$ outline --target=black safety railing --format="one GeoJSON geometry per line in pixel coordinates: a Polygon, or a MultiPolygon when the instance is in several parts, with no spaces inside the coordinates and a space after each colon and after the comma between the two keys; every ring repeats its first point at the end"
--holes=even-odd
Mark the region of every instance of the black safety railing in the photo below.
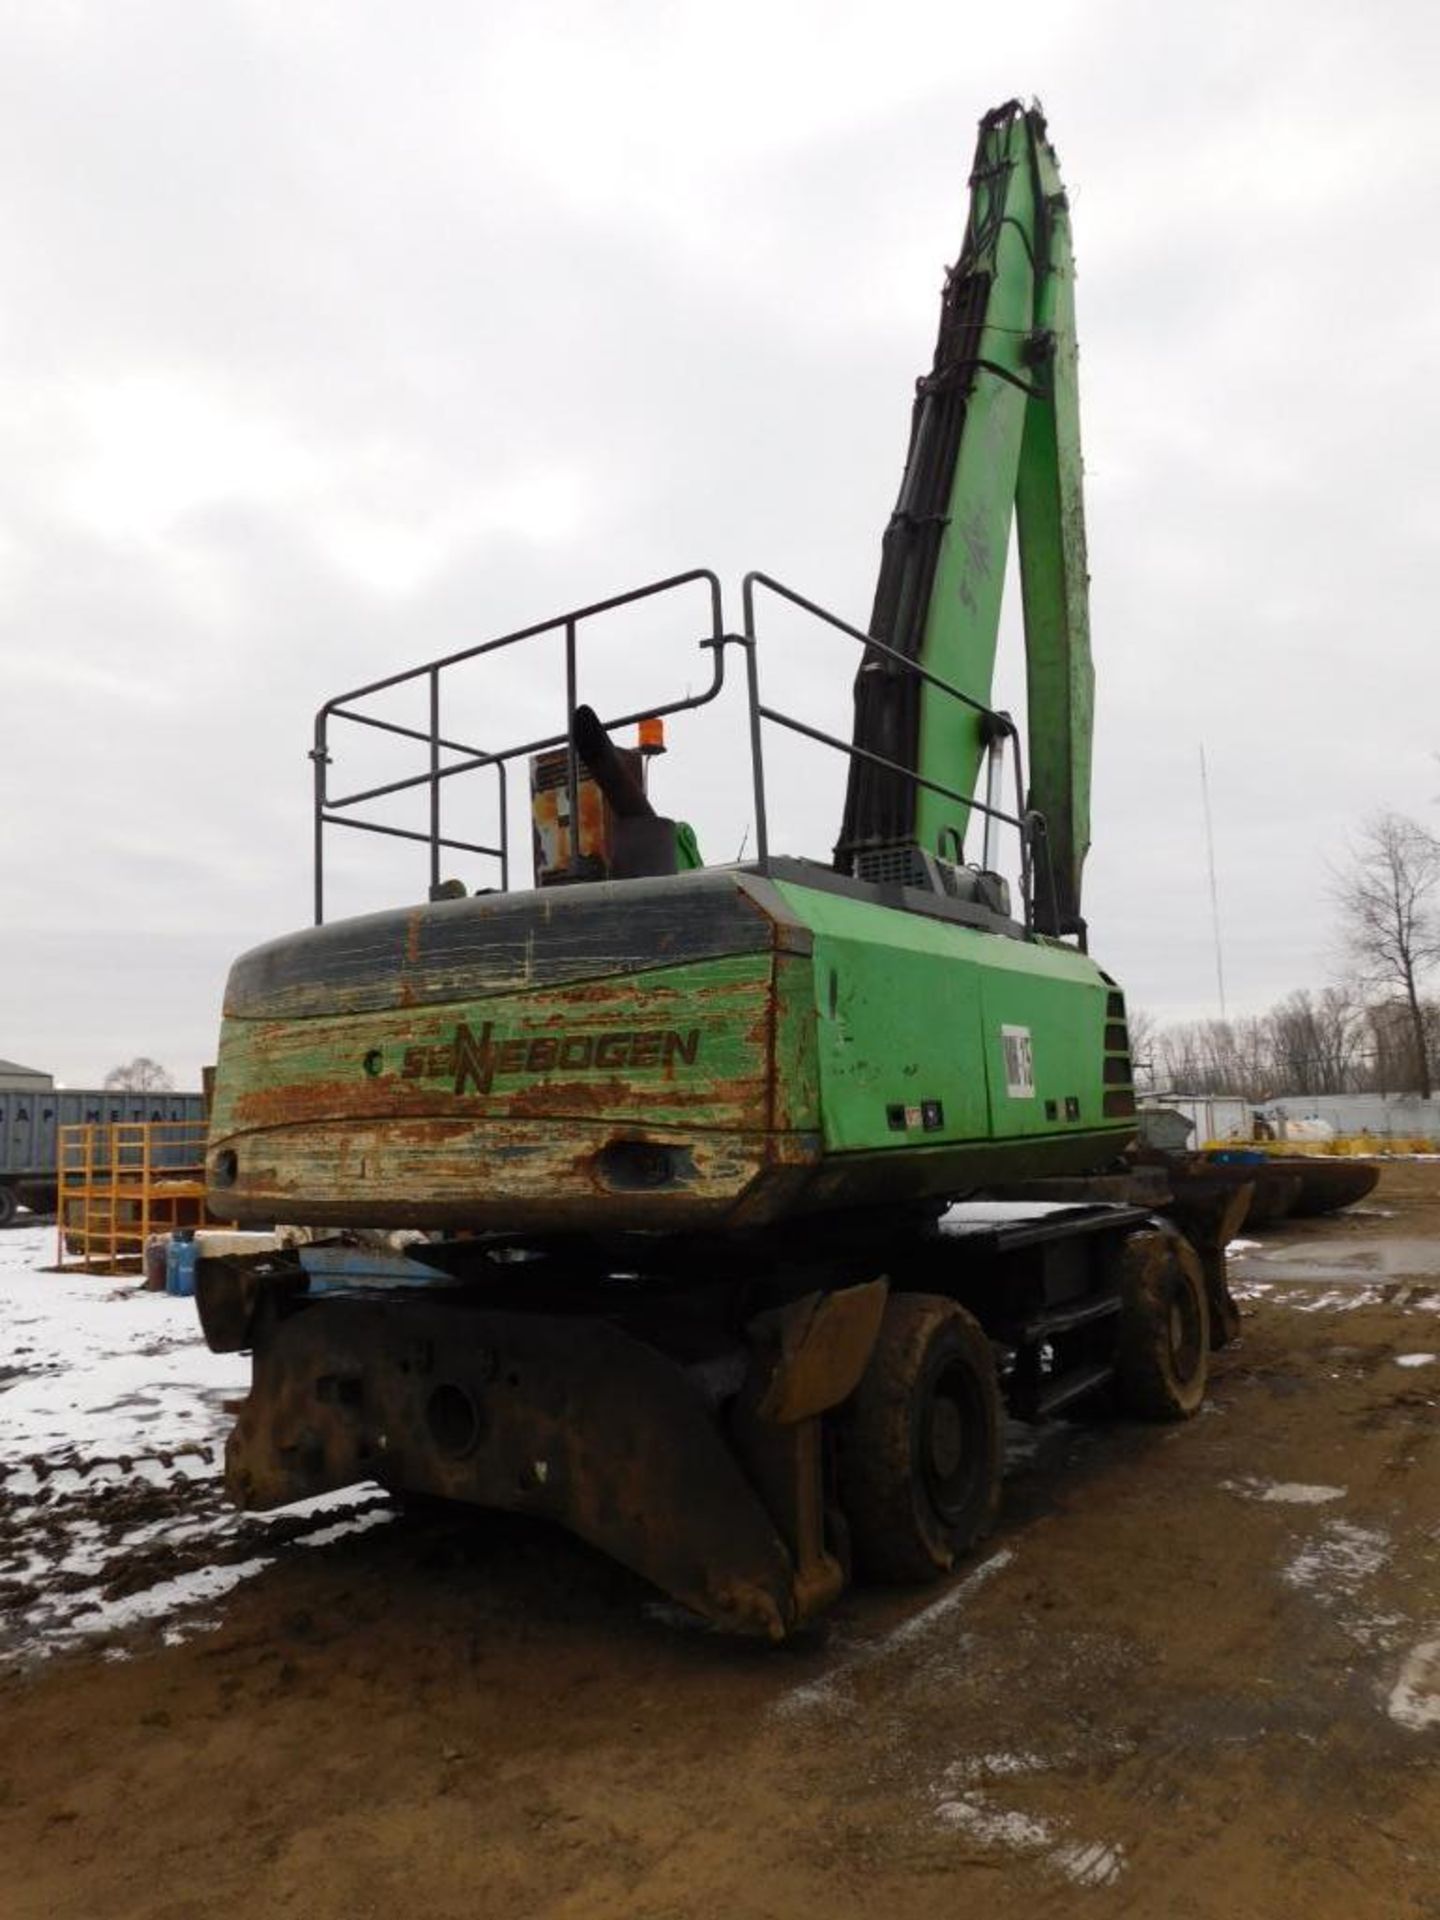
{"type": "MultiPolygon", "coordinates": [[[[605,719],[608,729],[704,706],[720,695],[724,679],[724,647],[736,639],[724,634],[720,583],[709,569],[694,569],[562,614],[551,619],[454,652],[356,688],[327,701],[316,716],[311,757],[314,764],[314,911],[316,925],[323,923],[325,898],[325,837],[327,828],[339,827],[420,843],[428,847],[431,890],[440,886],[442,851],[464,851],[495,860],[501,891],[509,886],[507,766],[513,761],[560,746],[568,749],[567,781],[570,819],[579,820],[579,767],[573,740],[581,627],[620,608],[699,585],[708,603],[710,627],[698,645],[713,652],[712,681],[702,692],[605,719]],[[442,678],[452,670],[515,645],[550,633],[563,636],[565,661],[566,730],[496,751],[448,738],[442,731],[442,678]],[[328,790],[336,721],[420,743],[426,749],[424,770],[336,796],[328,790]],[[493,769],[498,783],[498,844],[467,841],[443,834],[441,795],[445,783],[461,775],[493,769]],[[428,695],[428,728],[409,727],[379,714],[356,711],[356,703],[423,681],[428,695]],[[403,827],[362,814],[357,809],[424,788],[430,797],[427,829],[403,827]]],[[[579,865],[578,833],[571,832],[571,865],[579,865]]]]}
{"type": "Polygon", "coordinates": [[[1024,918],[1027,931],[1033,926],[1033,872],[1036,840],[1043,842],[1043,822],[1025,808],[1020,739],[1012,719],[917,662],[867,634],[761,571],[747,573],[743,582],[744,637],[749,665],[752,757],[754,767],[757,852],[762,864],[768,857],[761,722],[768,722],[844,754],[852,762],[861,760],[957,803],[961,807],[1016,829],[1019,841],[1024,918]],[[1013,813],[932,778],[872,750],[829,733],[760,700],[757,659],[758,638],[756,602],[760,592],[770,594],[858,644],[867,653],[878,656],[986,719],[994,736],[1011,742],[1016,801],[1013,813]]]}
{"type": "MultiPolygon", "coordinates": [[[[442,851],[462,851],[496,861],[500,891],[509,886],[507,773],[511,763],[548,750],[566,748],[569,818],[578,824],[580,769],[575,743],[579,651],[584,625],[617,610],[689,588],[699,588],[707,605],[710,626],[697,643],[713,655],[710,684],[699,692],[603,719],[607,730],[706,706],[724,690],[726,649],[736,645],[744,651],[757,863],[770,860],[762,729],[768,723],[881,769],[1018,832],[1025,926],[1034,928],[1033,885],[1037,861],[1043,873],[1047,857],[1043,820],[1025,809],[1019,736],[1011,718],[761,571],[750,572],[743,580],[744,632],[725,632],[720,581],[710,569],[691,569],[379,679],[327,701],[316,716],[311,758],[314,764],[314,906],[316,925],[325,919],[325,830],[340,827],[420,843],[428,848],[431,893],[440,886],[442,851]],[[757,600],[763,593],[772,596],[985,719],[991,738],[1010,742],[1016,796],[1014,813],[996,804],[997,791],[981,799],[763,702],[759,688],[757,600]],[[444,676],[463,665],[546,635],[560,635],[564,645],[565,729],[500,749],[479,747],[450,737],[441,729],[444,676]],[[335,724],[346,723],[417,743],[425,751],[422,770],[337,795],[329,791],[335,724]],[[463,775],[488,772],[497,779],[498,840],[496,844],[458,839],[441,831],[444,783],[463,775]],[[428,726],[420,729],[356,707],[357,703],[422,681],[428,702],[428,726]],[[428,827],[402,827],[357,811],[395,796],[423,790],[429,794],[428,827]]],[[[582,874],[578,830],[570,834],[571,871],[582,874]]]]}

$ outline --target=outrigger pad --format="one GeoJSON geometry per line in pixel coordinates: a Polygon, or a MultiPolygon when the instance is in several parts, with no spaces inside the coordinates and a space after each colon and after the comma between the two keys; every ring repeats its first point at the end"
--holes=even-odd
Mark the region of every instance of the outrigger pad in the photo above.
{"type": "Polygon", "coordinates": [[[750,1323],[748,1332],[759,1353],[769,1352],[769,1375],[755,1409],[757,1419],[785,1426],[817,1415],[845,1401],[859,1384],[875,1345],[888,1296],[888,1282],[883,1279],[834,1291],[813,1293],[789,1306],[762,1314],[750,1323]]]}
{"type": "Polygon", "coordinates": [[[372,1477],[396,1491],[425,1493],[553,1519],[727,1630],[783,1639],[805,1613],[790,1553],[707,1404],[681,1368],[660,1352],[602,1319],[480,1310],[408,1300],[363,1301],[349,1297],[302,1307],[272,1327],[255,1351],[253,1384],[227,1448],[226,1485],[242,1508],[270,1508],[372,1477]]]}

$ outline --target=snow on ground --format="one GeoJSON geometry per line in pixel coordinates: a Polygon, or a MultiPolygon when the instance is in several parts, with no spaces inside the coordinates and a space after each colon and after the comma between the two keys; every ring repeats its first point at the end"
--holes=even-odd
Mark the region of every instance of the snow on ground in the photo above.
{"type": "Polygon", "coordinates": [[[1394,1546],[1385,1533],[1340,1519],[1327,1520],[1320,1535],[1305,1545],[1284,1570],[1282,1577],[1292,1586],[1313,1588],[1326,1602],[1356,1592],[1362,1583],[1381,1570],[1391,1557],[1394,1546]]]}
{"type": "Polygon", "coordinates": [[[1065,1839],[1062,1826],[999,1802],[993,1788],[998,1781],[1046,1770],[1046,1761],[1030,1753],[989,1754],[950,1766],[932,1791],[935,1823],[960,1834],[983,1853],[1013,1853],[1039,1858],[1045,1866],[1079,1886],[1109,1886],[1120,1878],[1126,1867],[1125,1848],[1117,1844],[1065,1839]]]}
{"type": "Polygon", "coordinates": [[[376,1487],[353,1489],[260,1517],[238,1515],[228,1506],[220,1480],[229,1403],[244,1396],[249,1378],[246,1356],[211,1354],[201,1336],[193,1301],[144,1291],[135,1280],[43,1271],[57,1255],[54,1226],[21,1226],[0,1236],[0,1662],[40,1657],[87,1638],[148,1622],[163,1622],[169,1638],[207,1604],[296,1545],[320,1545],[389,1518],[391,1507],[376,1487]]]}
{"type": "Polygon", "coordinates": [[[1415,1646],[1407,1656],[1387,1701],[1388,1710],[1393,1720],[1415,1732],[1440,1726],[1440,1638],[1415,1646]]]}
{"type": "Polygon", "coordinates": [[[223,1426],[223,1400],[244,1395],[249,1365],[241,1355],[212,1355],[201,1340],[194,1301],[141,1291],[135,1280],[39,1271],[55,1257],[55,1229],[32,1226],[0,1235],[0,1382],[0,1439],[7,1468],[17,1456],[50,1458],[66,1450],[92,1462],[127,1456],[157,1463],[161,1447],[210,1445],[223,1426]]]}
{"type": "Polygon", "coordinates": [[[1346,1488],[1302,1483],[1283,1483],[1252,1478],[1238,1481],[1222,1481],[1222,1485],[1246,1498],[1270,1504],[1303,1505],[1325,1504],[1345,1497],[1346,1488]]]}

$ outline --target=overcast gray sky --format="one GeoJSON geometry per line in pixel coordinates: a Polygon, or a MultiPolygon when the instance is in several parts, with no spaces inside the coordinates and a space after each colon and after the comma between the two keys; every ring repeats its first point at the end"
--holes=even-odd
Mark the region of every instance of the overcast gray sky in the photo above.
{"type": "MultiPolygon", "coordinates": [[[[1162,1019],[1216,1010],[1197,752],[1209,754],[1231,1011],[1256,1010],[1335,965],[1326,869],[1366,811],[1393,805],[1439,826],[1436,624],[1439,43],[1434,6],[1043,4],[715,5],[334,0],[9,0],[0,7],[0,645],[3,651],[0,1051],[81,1083],[144,1051],[190,1083],[212,1053],[225,967],[236,952],[309,917],[309,717],[326,695],[443,650],[691,564],[767,568],[862,624],[906,439],[910,391],[931,350],[942,266],[957,253],[976,118],[1015,93],[1043,99],[1074,204],[1099,729],[1088,908],[1095,954],[1162,1019]]],[[[662,772],[666,805],[697,820],[712,858],[734,854],[747,812],[721,750],[682,734],[662,772]]],[[[771,773],[781,845],[827,856],[839,797],[795,763],[771,773]]],[[[772,670],[785,699],[843,718],[851,661],[795,647],[772,670]]],[[[538,664],[467,707],[466,722],[497,738],[550,693],[538,664]]],[[[420,896],[424,873],[365,868],[348,845],[338,893],[355,906],[420,896]]],[[[687,631],[655,656],[656,690],[691,680],[687,631]]]]}

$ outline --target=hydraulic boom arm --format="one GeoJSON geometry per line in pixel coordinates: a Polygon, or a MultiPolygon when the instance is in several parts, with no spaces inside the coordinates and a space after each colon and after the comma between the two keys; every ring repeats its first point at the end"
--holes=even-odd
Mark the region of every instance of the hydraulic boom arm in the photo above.
{"type": "MultiPolygon", "coordinates": [[[[869,632],[874,638],[972,697],[971,708],[874,651],[863,660],[855,686],[854,744],[938,784],[972,796],[994,729],[987,717],[1012,516],[1017,519],[1027,662],[1029,810],[1043,818],[1048,849],[1037,840],[1035,920],[1042,934],[1081,933],[1081,875],[1088,844],[1093,706],[1068,205],[1040,110],[1009,102],[981,121],[964,246],[944,290],[934,366],[917,386],[908,456],[896,508],[888,525],[869,632]]],[[[836,864],[861,873],[879,856],[912,847],[952,857],[963,842],[971,808],[907,777],[858,758],[853,761],[836,864]]]]}

